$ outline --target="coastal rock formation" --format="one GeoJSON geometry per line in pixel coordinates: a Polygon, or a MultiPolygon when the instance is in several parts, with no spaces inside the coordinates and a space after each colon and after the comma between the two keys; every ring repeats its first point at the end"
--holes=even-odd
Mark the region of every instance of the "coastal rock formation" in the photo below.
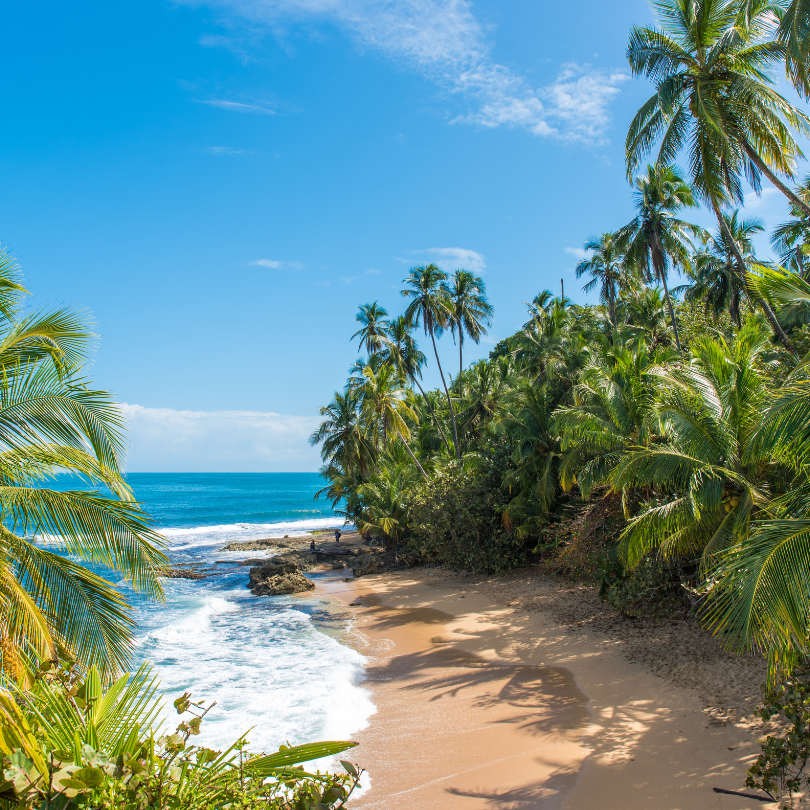
{"type": "Polygon", "coordinates": [[[381,550],[375,550],[369,549],[360,551],[347,563],[355,577],[385,572],[396,568],[396,562],[393,554],[387,553],[381,550]]]}
{"type": "Polygon", "coordinates": [[[186,564],[164,569],[160,574],[167,578],[179,578],[193,580],[199,580],[210,577],[222,572],[209,569],[201,569],[200,565],[192,564],[186,564]]]}
{"type": "Polygon", "coordinates": [[[259,596],[299,593],[314,589],[314,583],[303,576],[294,562],[290,562],[278,557],[274,557],[259,566],[250,569],[249,576],[249,586],[253,594],[259,596]]]}
{"type": "Polygon", "coordinates": [[[276,538],[267,538],[252,541],[238,542],[231,543],[223,547],[221,551],[252,551],[263,550],[271,548],[290,548],[290,545],[276,538]]]}

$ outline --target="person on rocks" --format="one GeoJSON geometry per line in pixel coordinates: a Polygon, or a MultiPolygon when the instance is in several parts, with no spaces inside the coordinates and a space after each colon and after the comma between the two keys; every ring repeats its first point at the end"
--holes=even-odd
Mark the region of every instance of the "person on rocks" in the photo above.
{"type": "Polygon", "coordinates": [[[310,546],[310,550],[311,554],[316,552],[316,547],[314,537],[311,541],[310,546]]]}
{"type": "Polygon", "coordinates": [[[336,545],[338,545],[339,546],[342,533],[340,529],[336,528],[334,534],[335,532],[335,537],[336,545]]]}

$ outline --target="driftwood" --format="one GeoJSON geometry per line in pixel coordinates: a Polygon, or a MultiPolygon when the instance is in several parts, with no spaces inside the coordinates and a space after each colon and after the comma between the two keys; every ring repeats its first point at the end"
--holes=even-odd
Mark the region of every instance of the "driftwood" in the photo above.
{"type": "Polygon", "coordinates": [[[771,797],[763,796],[750,793],[730,790],[714,787],[713,790],[715,793],[733,795],[758,800],[764,802],[768,802],[772,803],[779,800],[771,797]]]}

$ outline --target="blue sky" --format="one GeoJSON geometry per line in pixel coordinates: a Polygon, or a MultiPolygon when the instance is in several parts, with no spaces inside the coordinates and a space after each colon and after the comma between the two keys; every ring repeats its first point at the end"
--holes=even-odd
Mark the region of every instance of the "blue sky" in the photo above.
{"type": "MultiPolygon", "coordinates": [[[[394,314],[404,308],[399,289],[409,267],[432,259],[450,271],[460,266],[483,273],[496,314],[489,341],[469,350],[471,360],[525,321],[525,302],[546,286],[584,301],[572,270],[587,236],[622,225],[633,215],[621,154],[627,123],[651,88],[630,78],[623,54],[630,25],[651,20],[647,2],[402,0],[250,0],[99,2],[78,3],[32,2],[7,6],[2,68],[5,79],[0,240],[18,256],[37,302],[69,303],[92,311],[102,340],[91,375],[128,405],[133,431],[131,470],[302,470],[318,468],[317,454],[304,442],[319,407],[341,386],[358,350],[349,341],[358,304],[377,299],[394,314]]],[[[768,191],[755,211],[773,223],[784,215],[784,205],[768,191]]],[[[451,365],[455,350],[447,336],[439,348],[451,365]]]]}

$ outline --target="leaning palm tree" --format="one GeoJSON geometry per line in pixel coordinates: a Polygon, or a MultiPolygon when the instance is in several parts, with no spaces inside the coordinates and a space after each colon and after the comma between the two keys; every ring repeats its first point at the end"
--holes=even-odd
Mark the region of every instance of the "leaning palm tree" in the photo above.
{"type": "Polygon", "coordinates": [[[599,285],[600,300],[607,306],[610,320],[615,329],[617,325],[616,302],[620,289],[625,285],[628,274],[624,260],[625,256],[620,242],[616,234],[605,232],[599,237],[591,237],[584,245],[584,249],[591,254],[579,261],[575,271],[578,278],[588,273],[592,278],[582,287],[588,293],[599,285]]]}
{"type": "Polygon", "coordinates": [[[389,325],[387,320],[388,312],[376,302],[361,305],[355,319],[361,324],[361,328],[352,335],[352,339],[359,337],[359,343],[358,352],[364,348],[370,356],[382,350],[385,344],[385,339],[389,325]]]}
{"type": "Polygon", "coordinates": [[[400,378],[415,384],[427,405],[433,420],[449,452],[450,450],[449,441],[430,401],[420,383],[421,371],[426,362],[426,356],[420,351],[412,333],[412,328],[405,317],[401,315],[390,322],[389,328],[386,336],[383,354],[384,360],[395,368],[400,378]]]}
{"type": "Polygon", "coordinates": [[[461,269],[455,271],[450,284],[446,286],[446,293],[451,306],[450,328],[459,345],[459,376],[463,369],[463,346],[465,334],[477,344],[482,336],[487,334],[486,328],[490,323],[493,310],[486,297],[485,284],[481,278],[468,271],[461,269]]]}
{"type": "MultiPolygon", "coordinates": [[[[773,89],[773,80],[767,70],[782,58],[785,47],[766,37],[772,32],[773,2],[761,0],[740,3],[735,0],[661,0],[657,5],[660,28],[633,27],[626,53],[634,75],[644,75],[656,84],[656,93],[638,110],[625,139],[628,177],[632,176],[655,143],[660,141],[657,163],[664,165],[673,163],[683,148],[688,149],[692,187],[714,212],[718,224],[730,240],[741,277],[747,278],[744,260],[728,232],[720,210],[730,202],[742,203],[742,179],[744,175],[758,191],[762,173],[799,208],[810,216],[810,206],[781,182],[779,175],[791,177],[801,152],[789,129],[808,132],[808,118],[773,89]]],[[[779,341],[793,350],[793,346],[766,301],[757,300],[779,341]]]]}
{"type": "Polygon", "coordinates": [[[452,316],[452,310],[446,294],[445,285],[447,275],[433,263],[412,268],[408,277],[403,282],[409,286],[400,293],[411,300],[406,309],[404,316],[409,324],[417,328],[421,322],[425,332],[431,339],[438,368],[447,400],[451,418],[456,456],[460,462],[461,457],[458,439],[455,412],[437,351],[436,338],[448,325],[452,316]]]}
{"type": "Polygon", "coordinates": [[[134,589],[156,599],[163,596],[159,577],[166,563],[161,540],[135,502],[121,472],[124,420],[121,410],[107,393],[93,389],[80,372],[93,338],[80,316],[66,309],[22,314],[25,291],[19,283],[16,263],[6,254],[0,256],[0,507],[0,678],[21,677],[30,661],[68,659],[87,669],[95,664],[106,679],[126,667],[131,657],[134,625],[128,603],[115,587],[81,563],[101,565],[128,579],[134,589]],[[94,488],[110,490],[110,496],[83,490],[60,491],[48,485],[59,473],[72,473],[94,488]]]}
{"type": "Polygon", "coordinates": [[[629,262],[644,268],[648,279],[654,278],[662,285],[677,349],[681,349],[677,323],[667,282],[670,265],[678,265],[683,268],[689,268],[690,237],[703,236],[703,229],[679,219],[676,215],[682,208],[696,206],[692,190],[675,166],[650,165],[645,173],[636,178],[634,196],[636,215],[631,222],[619,231],[619,239],[624,245],[629,262]]]}

